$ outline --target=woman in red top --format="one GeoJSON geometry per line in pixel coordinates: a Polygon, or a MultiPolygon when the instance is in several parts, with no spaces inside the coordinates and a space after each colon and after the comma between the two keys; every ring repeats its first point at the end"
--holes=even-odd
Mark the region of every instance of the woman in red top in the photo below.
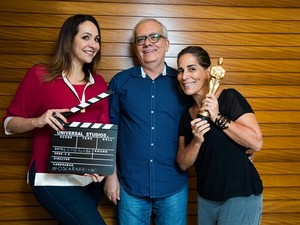
{"type": "Polygon", "coordinates": [[[95,18],[89,15],[75,15],[68,18],[64,23],[60,32],[53,57],[47,64],[36,65],[28,70],[15,95],[4,118],[4,125],[6,134],[22,133],[33,130],[33,152],[29,168],[29,180],[34,194],[40,203],[60,224],[69,225],[81,224],[88,225],[101,225],[105,224],[97,209],[102,192],[102,177],[97,174],[86,175],[66,174],[52,174],[47,172],[47,168],[52,130],[64,129],[57,117],[65,123],[75,121],[97,123],[109,123],[108,100],[104,99],[75,114],[70,115],[67,120],[62,114],[77,105],[107,90],[107,86],[103,77],[95,73],[101,56],[101,43],[100,28],[95,18]]]}

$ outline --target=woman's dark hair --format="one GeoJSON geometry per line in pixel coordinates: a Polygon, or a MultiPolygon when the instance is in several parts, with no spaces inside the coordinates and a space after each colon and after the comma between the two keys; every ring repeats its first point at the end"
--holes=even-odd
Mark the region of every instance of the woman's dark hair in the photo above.
{"type": "Polygon", "coordinates": [[[67,73],[71,71],[72,64],[73,50],[73,45],[75,37],[79,30],[79,25],[84,22],[89,21],[93,23],[97,28],[99,37],[99,41],[100,49],[94,57],[91,63],[85,63],[82,68],[85,74],[84,80],[87,81],[89,80],[89,71],[92,73],[96,72],[97,66],[99,64],[101,57],[101,39],[100,28],[98,23],[96,19],[90,15],[86,15],[78,14],[68,18],[64,23],[60,31],[56,45],[54,50],[54,54],[52,58],[47,66],[47,73],[46,80],[52,80],[58,75],[62,73],[63,71],[67,73]]]}
{"type": "Polygon", "coordinates": [[[180,51],[177,58],[177,64],[180,57],[185,54],[191,54],[197,58],[199,65],[206,69],[210,67],[211,64],[210,57],[207,51],[202,48],[203,47],[195,46],[188,46],[180,51]]]}

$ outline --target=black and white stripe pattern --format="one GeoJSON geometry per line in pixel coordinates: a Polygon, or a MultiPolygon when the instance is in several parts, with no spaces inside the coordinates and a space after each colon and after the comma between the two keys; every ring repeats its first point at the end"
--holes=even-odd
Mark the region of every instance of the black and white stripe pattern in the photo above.
{"type": "Polygon", "coordinates": [[[117,126],[113,124],[91,123],[87,122],[71,122],[71,123],[64,125],[69,127],[72,128],[83,128],[100,129],[113,129],[117,126]]]}
{"type": "Polygon", "coordinates": [[[83,109],[84,109],[92,104],[93,104],[109,96],[113,93],[112,90],[107,90],[107,91],[100,94],[92,98],[87,101],[82,103],[77,106],[73,107],[69,112],[61,113],[64,114],[62,115],[66,117],[79,111],[83,109]]]}

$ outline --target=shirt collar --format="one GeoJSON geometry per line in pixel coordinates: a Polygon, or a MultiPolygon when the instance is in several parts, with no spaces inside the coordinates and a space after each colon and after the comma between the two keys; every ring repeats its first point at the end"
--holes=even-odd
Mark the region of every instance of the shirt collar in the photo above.
{"type": "Polygon", "coordinates": [[[64,81],[77,97],[80,102],[84,102],[86,101],[85,96],[85,92],[86,88],[92,84],[96,83],[95,82],[95,81],[91,73],[89,71],[89,80],[85,86],[84,90],[82,94],[82,97],[80,98],[77,93],[75,89],[72,84],[71,84],[67,78],[65,72],[64,74],[64,70],[62,73],[62,77],[64,81]]]}
{"type": "MultiPolygon", "coordinates": [[[[162,76],[166,76],[167,74],[167,69],[166,64],[164,64],[164,68],[162,74],[162,76]]],[[[141,69],[141,76],[144,78],[146,78],[146,74],[142,66],[141,69]]]]}
{"type": "MultiPolygon", "coordinates": [[[[95,82],[95,81],[91,73],[89,71],[89,82],[87,83],[94,84],[95,82]]],[[[64,71],[62,73],[63,80],[68,84],[69,82],[64,71]]]]}

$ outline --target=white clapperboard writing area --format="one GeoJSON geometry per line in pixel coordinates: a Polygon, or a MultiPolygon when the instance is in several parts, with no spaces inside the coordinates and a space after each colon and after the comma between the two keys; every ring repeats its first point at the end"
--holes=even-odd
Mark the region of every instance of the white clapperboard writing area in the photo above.
{"type": "MultiPolygon", "coordinates": [[[[48,166],[49,172],[58,173],[81,174],[92,174],[94,173],[102,175],[109,175],[113,174],[114,170],[116,154],[117,134],[117,125],[111,124],[77,122],[76,122],[71,122],[64,125],[65,130],[56,132],[54,129],[52,135],[49,163],[48,166]]],[[[62,113],[66,117],[77,112],[92,104],[105,98],[112,94],[112,90],[108,90],[71,109],[70,112],[62,113]]]]}

